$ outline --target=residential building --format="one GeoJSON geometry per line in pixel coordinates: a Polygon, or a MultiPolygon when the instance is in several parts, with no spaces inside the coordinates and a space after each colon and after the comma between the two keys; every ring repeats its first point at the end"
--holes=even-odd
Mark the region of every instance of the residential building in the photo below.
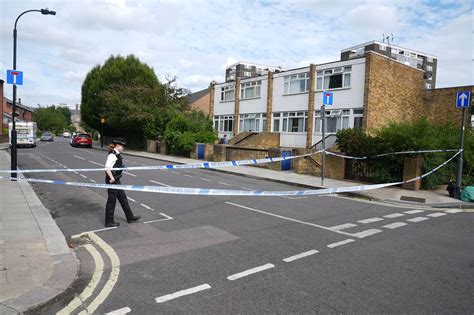
{"type": "MultiPolygon", "coordinates": [[[[32,122],[32,116],[33,110],[27,106],[21,103],[21,98],[19,98],[16,107],[16,121],[32,122]]],[[[3,97],[2,108],[3,106],[2,121],[2,125],[3,125],[2,129],[8,129],[8,123],[12,121],[12,112],[13,102],[9,98],[3,97]]]]}
{"type": "Polygon", "coordinates": [[[341,50],[341,60],[346,60],[363,56],[368,51],[373,51],[399,61],[404,64],[421,70],[425,71],[424,80],[424,87],[427,89],[434,89],[436,84],[437,66],[437,57],[433,55],[406,48],[387,43],[376,41],[371,41],[366,43],[365,43],[341,50]]]}
{"type": "Polygon", "coordinates": [[[4,80],[0,79],[0,99],[1,103],[0,110],[0,116],[2,120],[2,122],[0,125],[0,136],[3,136],[4,132],[3,131],[3,108],[4,90],[4,80]]]}
{"type": "Polygon", "coordinates": [[[71,110],[71,121],[74,126],[75,126],[76,130],[80,132],[84,132],[84,128],[81,125],[81,117],[80,108],[80,104],[76,104],[75,107],[75,109],[71,110]]]}
{"type": "Polygon", "coordinates": [[[254,77],[267,74],[269,71],[274,72],[285,71],[280,67],[262,65],[245,62],[238,62],[232,65],[231,65],[226,68],[226,82],[234,81],[238,78],[243,79],[254,77]]]}
{"type": "Polygon", "coordinates": [[[199,110],[203,111],[206,115],[209,115],[209,88],[204,89],[191,94],[187,96],[188,103],[191,109],[194,110],[199,110]]]}
{"type": "Polygon", "coordinates": [[[214,121],[214,127],[220,138],[224,135],[231,138],[242,132],[269,132],[280,133],[280,147],[310,148],[322,140],[321,119],[321,111],[323,91],[332,91],[334,95],[334,105],[325,107],[326,125],[326,134],[331,135],[342,129],[351,128],[362,128],[368,131],[385,125],[392,121],[410,121],[426,115],[433,122],[460,121],[460,111],[454,108],[455,92],[460,89],[472,89],[472,86],[440,89],[425,89],[426,72],[423,67],[414,67],[406,62],[371,49],[365,49],[363,54],[337,61],[289,70],[275,73],[270,70],[267,74],[244,79],[238,78],[233,82],[210,83],[209,111],[214,121]]]}

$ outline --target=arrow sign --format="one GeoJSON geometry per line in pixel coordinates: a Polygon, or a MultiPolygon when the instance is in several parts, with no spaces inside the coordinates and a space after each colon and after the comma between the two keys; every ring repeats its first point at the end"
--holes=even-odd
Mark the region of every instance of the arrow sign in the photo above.
{"type": "Polygon", "coordinates": [[[323,105],[333,105],[333,92],[329,92],[325,91],[324,93],[323,91],[323,105]]]}
{"type": "Polygon", "coordinates": [[[456,108],[468,108],[470,103],[471,95],[471,91],[459,91],[461,92],[457,92],[456,101],[456,108]]]}

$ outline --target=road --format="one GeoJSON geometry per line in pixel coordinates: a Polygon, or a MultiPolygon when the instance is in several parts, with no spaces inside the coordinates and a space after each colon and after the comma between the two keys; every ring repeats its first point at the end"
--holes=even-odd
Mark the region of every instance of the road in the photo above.
{"type": "MultiPolygon", "coordinates": [[[[287,197],[235,197],[183,196],[136,192],[127,192],[133,211],[143,217],[139,223],[127,224],[120,206],[116,210],[116,220],[121,223],[119,228],[103,230],[106,195],[105,190],[41,184],[33,184],[34,188],[45,205],[52,213],[62,231],[68,238],[90,231],[98,230],[70,240],[81,263],[79,278],[67,293],[38,311],[44,313],[68,312],[78,313],[86,309],[90,312],[101,314],[115,311],[115,314],[198,313],[216,314],[237,313],[259,314],[264,313],[473,313],[474,271],[473,212],[397,206],[339,196],[287,197]]],[[[209,170],[134,171],[124,175],[123,183],[208,188],[262,190],[297,190],[297,187],[209,170]]],[[[95,168],[103,165],[106,157],[102,150],[70,148],[67,139],[57,138],[55,142],[39,144],[36,149],[19,149],[19,168],[95,168]]],[[[34,174],[30,177],[103,183],[104,172],[34,174]]],[[[159,161],[125,155],[125,165],[130,166],[165,164],[159,161]]]]}

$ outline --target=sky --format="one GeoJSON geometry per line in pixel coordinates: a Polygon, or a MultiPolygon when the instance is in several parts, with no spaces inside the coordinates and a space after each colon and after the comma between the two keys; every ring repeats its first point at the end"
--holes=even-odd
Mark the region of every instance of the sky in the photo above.
{"type": "MultiPolygon", "coordinates": [[[[142,0],[0,0],[0,78],[6,81],[6,70],[12,68],[12,31],[15,19],[24,10],[46,8],[57,11],[57,16],[42,15],[35,12],[24,15],[18,23],[17,69],[24,72],[24,85],[18,88],[18,95],[24,104],[31,106],[65,103],[71,105],[80,103],[81,86],[87,72],[97,64],[101,64],[111,55],[135,55],[152,67],[161,80],[176,76],[179,85],[194,92],[207,87],[211,81],[224,82],[225,66],[242,61],[282,67],[286,69],[339,60],[340,50],[372,40],[382,40],[382,34],[394,34],[393,44],[438,56],[437,87],[472,85],[474,69],[474,27],[472,16],[471,0],[294,0],[278,1],[274,0],[166,1],[142,0]]],[[[11,98],[11,86],[5,84],[5,96],[11,98]]]]}

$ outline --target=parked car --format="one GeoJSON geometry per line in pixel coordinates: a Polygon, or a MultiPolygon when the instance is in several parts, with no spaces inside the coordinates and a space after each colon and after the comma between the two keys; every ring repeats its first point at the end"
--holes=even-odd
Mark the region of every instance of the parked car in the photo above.
{"type": "Polygon", "coordinates": [[[71,133],[66,131],[67,132],[63,132],[63,137],[66,138],[70,138],[71,137],[71,133]]]}
{"type": "Polygon", "coordinates": [[[43,141],[47,141],[51,142],[54,141],[54,137],[52,133],[48,132],[44,132],[41,137],[40,140],[43,141]]]}
{"type": "Polygon", "coordinates": [[[74,147],[87,147],[91,148],[92,146],[92,142],[93,142],[92,138],[89,134],[79,133],[72,139],[72,141],[71,145],[74,147]]]}

